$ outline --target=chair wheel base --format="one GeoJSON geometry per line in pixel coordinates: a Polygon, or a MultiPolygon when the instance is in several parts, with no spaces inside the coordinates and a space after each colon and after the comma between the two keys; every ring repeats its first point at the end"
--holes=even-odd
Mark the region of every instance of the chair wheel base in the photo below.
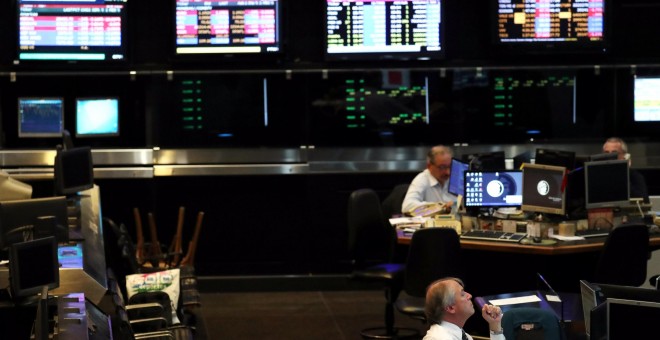
{"type": "Polygon", "coordinates": [[[374,327],[370,328],[363,329],[360,333],[363,339],[419,339],[421,336],[419,330],[412,328],[395,327],[392,333],[388,332],[387,327],[374,327]]]}

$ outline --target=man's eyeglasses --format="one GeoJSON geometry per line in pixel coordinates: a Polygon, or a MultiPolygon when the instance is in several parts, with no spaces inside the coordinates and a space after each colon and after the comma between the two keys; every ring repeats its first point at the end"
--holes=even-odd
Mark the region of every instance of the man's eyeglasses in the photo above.
{"type": "Polygon", "coordinates": [[[433,166],[434,166],[440,170],[445,171],[445,170],[449,170],[451,167],[451,165],[437,165],[433,164],[433,166]]]}

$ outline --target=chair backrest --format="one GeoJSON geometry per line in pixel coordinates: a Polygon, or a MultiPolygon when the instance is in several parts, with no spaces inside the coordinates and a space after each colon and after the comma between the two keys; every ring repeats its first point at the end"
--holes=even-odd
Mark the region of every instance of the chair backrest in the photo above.
{"type": "Polygon", "coordinates": [[[639,286],[645,283],[647,275],[647,263],[649,256],[649,238],[648,227],[643,224],[634,224],[629,225],[622,225],[613,229],[606,240],[601,254],[596,267],[594,282],[632,286],[639,286]]]}
{"type": "Polygon", "coordinates": [[[425,297],[427,286],[438,279],[449,276],[463,278],[460,250],[460,242],[459,237],[455,230],[451,228],[427,228],[418,230],[412,236],[409,252],[406,264],[405,283],[404,289],[408,295],[418,297],[425,297]]]}
{"type": "Polygon", "coordinates": [[[401,208],[402,208],[402,204],[409,187],[409,183],[405,183],[396,185],[393,189],[388,195],[382,202],[382,206],[383,214],[387,219],[395,215],[398,215],[402,213],[401,208]]]}
{"type": "Polygon", "coordinates": [[[348,249],[355,266],[359,268],[369,265],[371,263],[388,262],[392,260],[394,248],[396,243],[396,231],[383,216],[379,197],[373,189],[366,188],[353,191],[350,196],[348,202],[347,220],[348,228],[348,249]]]}
{"type": "Polygon", "coordinates": [[[502,324],[505,338],[511,340],[521,340],[525,339],[534,340],[560,340],[565,339],[565,335],[558,319],[554,312],[545,309],[529,307],[517,307],[509,310],[504,313],[502,320],[502,324]]]}

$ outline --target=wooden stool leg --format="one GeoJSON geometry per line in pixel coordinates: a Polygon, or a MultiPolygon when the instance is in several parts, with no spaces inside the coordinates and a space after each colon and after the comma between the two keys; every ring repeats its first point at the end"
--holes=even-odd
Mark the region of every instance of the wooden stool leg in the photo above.
{"type": "Polygon", "coordinates": [[[179,260],[181,259],[182,251],[182,231],[184,222],[185,208],[180,206],[179,211],[176,233],[171,244],[170,243],[169,253],[173,254],[173,258],[170,262],[170,266],[175,267],[179,265],[179,260]]]}
{"type": "Polygon", "coordinates": [[[190,265],[192,266],[194,262],[194,258],[201,228],[202,223],[204,215],[204,212],[199,212],[198,214],[195,228],[193,238],[190,242],[187,254],[181,262],[181,266],[186,265],[190,265]]]}
{"type": "Polygon", "coordinates": [[[144,238],[141,218],[140,213],[138,208],[134,208],[133,210],[136,228],[137,237],[136,252],[135,256],[137,261],[138,265],[142,265],[144,262],[144,238]]]}

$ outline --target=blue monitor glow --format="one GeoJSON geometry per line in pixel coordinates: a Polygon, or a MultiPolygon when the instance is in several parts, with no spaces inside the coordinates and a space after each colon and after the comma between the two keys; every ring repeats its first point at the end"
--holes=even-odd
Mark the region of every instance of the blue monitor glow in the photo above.
{"type": "Polygon", "coordinates": [[[611,160],[605,161],[586,162],[584,166],[585,176],[585,205],[587,209],[602,208],[614,208],[622,206],[628,206],[630,198],[629,166],[627,160],[611,160]]]}
{"type": "Polygon", "coordinates": [[[660,77],[634,77],[634,122],[660,122],[660,77]]]}
{"type": "Polygon", "coordinates": [[[76,137],[100,137],[119,136],[119,98],[76,98],[76,137]]]}
{"type": "Polygon", "coordinates": [[[452,194],[457,196],[459,195],[464,196],[464,172],[469,170],[469,164],[454,158],[452,158],[451,165],[449,183],[448,191],[452,194]]]}
{"type": "Polygon", "coordinates": [[[18,0],[18,61],[52,61],[75,62],[120,62],[125,60],[127,48],[126,40],[127,34],[127,0],[73,0],[63,1],[41,0],[18,0]]]}
{"type": "Polygon", "coordinates": [[[18,98],[18,137],[33,137],[37,138],[46,137],[59,137],[62,133],[64,121],[64,104],[62,98],[18,98]]]}
{"type": "Polygon", "coordinates": [[[176,55],[196,55],[207,54],[211,55],[224,54],[267,54],[279,52],[281,48],[281,32],[280,11],[281,1],[276,0],[268,1],[249,0],[245,1],[203,1],[175,0],[175,12],[176,28],[175,37],[176,55]]]}
{"type": "Polygon", "coordinates": [[[524,163],[523,166],[523,180],[522,185],[523,189],[522,206],[522,211],[560,215],[565,215],[565,183],[566,167],[524,163]]]}
{"type": "Polygon", "coordinates": [[[442,57],[444,52],[443,40],[444,32],[443,14],[444,10],[444,0],[413,0],[397,1],[377,0],[373,1],[339,0],[326,0],[326,57],[331,60],[372,59],[437,59],[442,57]]]}
{"type": "Polygon", "coordinates": [[[519,170],[507,170],[505,171],[467,171],[464,173],[465,183],[465,194],[464,203],[467,208],[488,208],[511,207],[519,207],[522,202],[522,172],[519,170]]]}
{"type": "Polygon", "coordinates": [[[492,34],[494,43],[498,46],[506,46],[520,50],[527,49],[532,52],[552,51],[573,52],[580,50],[602,50],[606,48],[609,34],[609,17],[610,11],[609,0],[593,0],[560,2],[556,1],[493,0],[491,18],[493,24],[492,34]]]}

